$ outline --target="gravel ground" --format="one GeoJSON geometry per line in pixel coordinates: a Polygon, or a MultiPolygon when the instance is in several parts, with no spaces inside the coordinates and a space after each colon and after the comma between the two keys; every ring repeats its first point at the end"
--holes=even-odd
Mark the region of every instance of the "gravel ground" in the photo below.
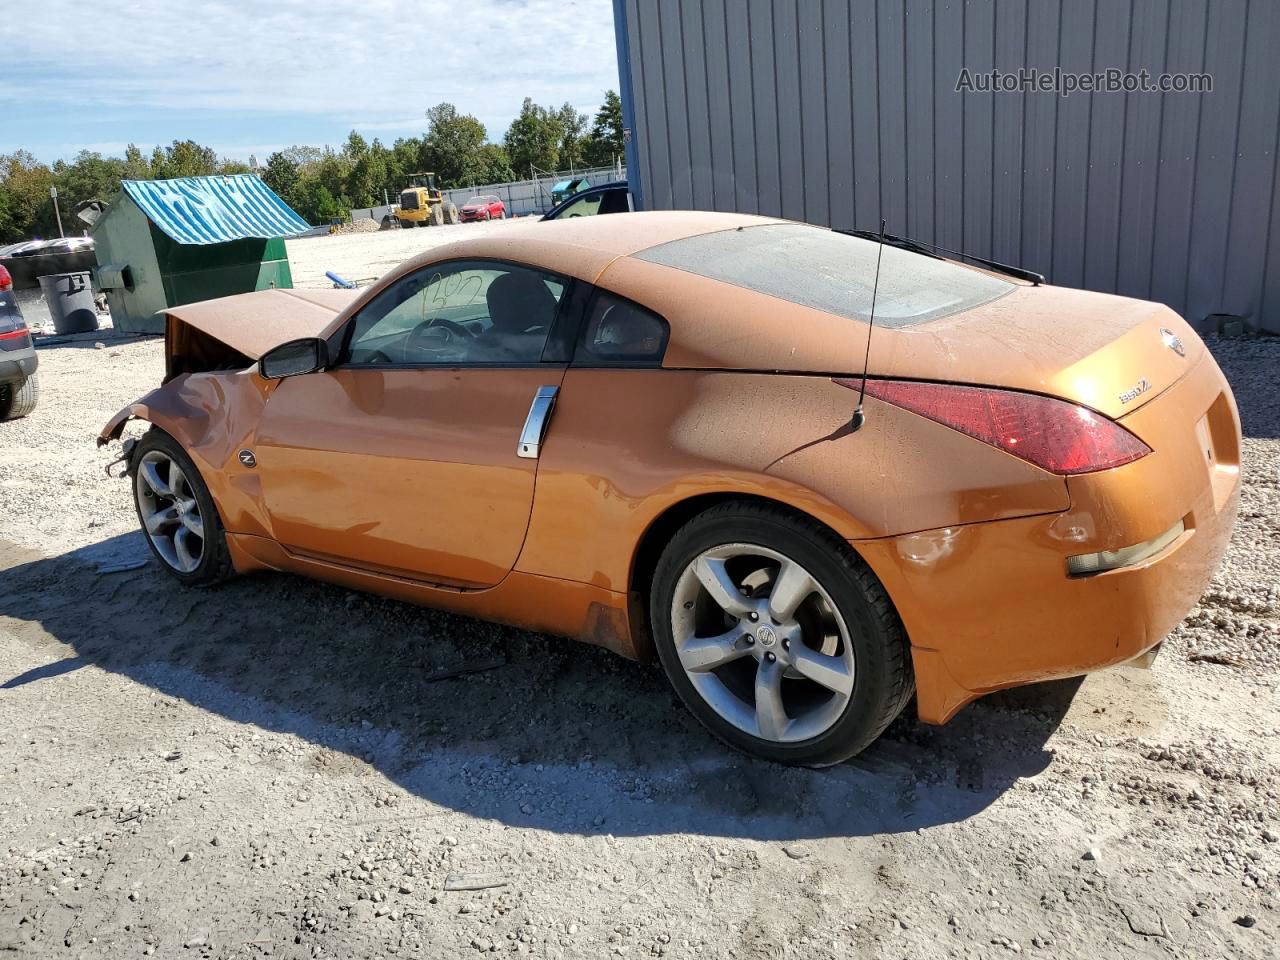
{"type": "MultiPolygon", "coordinates": [[[[1150,671],[1126,668],[990,696],[939,729],[904,718],[858,760],[823,772],[791,770],[749,760],[714,743],[677,704],[658,670],[558,639],[470,621],[283,575],[253,575],[206,593],[177,588],[147,559],[123,481],[107,479],[92,438],[111,413],[158,382],[163,362],[159,340],[92,340],[41,349],[43,400],[34,416],[0,428],[0,951],[30,957],[454,957],[493,953],[554,957],[1110,957],[1268,958],[1280,955],[1277,653],[1280,622],[1280,408],[1276,393],[1280,340],[1214,344],[1237,391],[1246,424],[1246,483],[1239,526],[1224,568],[1150,671]],[[495,670],[435,681],[435,672],[496,654],[495,670]]],[[[392,262],[436,231],[402,232],[291,243],[300,285],[342,265],[347,243],[377,241],[392,262]]]]}
{"type": "Polygon", "coordinates": [[[397,229],[372,233],[355,233],[292,239],[286,242],[295,288],[330,288],[333,284],[324,274],[330,269],[345,279],[362,283],[376,278],[410,257],[441,244],[474,236],[481,231],[501,231],[522,230],[537,222],[536,216],[490,222],[449,225],[427,228],[397,229]]]}

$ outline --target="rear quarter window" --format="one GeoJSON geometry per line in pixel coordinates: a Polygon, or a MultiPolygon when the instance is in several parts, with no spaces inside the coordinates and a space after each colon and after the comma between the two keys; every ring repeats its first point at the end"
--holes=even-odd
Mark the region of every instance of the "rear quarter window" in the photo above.
{"type": "Polygon", "coordinates": [[[574,363],[580,365],[656,365],[660,363],[667,343],[669,329],[666,321],[651,311],[632,302],[600,290],[595,296],[574,357],[574,363]]]}

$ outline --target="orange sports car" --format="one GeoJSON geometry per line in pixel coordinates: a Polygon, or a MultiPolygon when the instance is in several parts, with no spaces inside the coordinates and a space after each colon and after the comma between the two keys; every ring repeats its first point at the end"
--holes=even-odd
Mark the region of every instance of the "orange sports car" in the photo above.
{"type": "Polygon", "coordinates": [[[683,701],[718,737],[759,756],[808,766],[839,762],[867,746],[914,696],[921,720],[939,724],[982,693],[1128,661],[1152,649],[1198,599],[1225,548],[1238,504],[1240,431],[1232,392],[1196,333],[1164,305],[1038,284],[1036,279],[803,224],[751,216],[676,212],[625,214],[497,230],[430,250],[361,291],[269,290],[167,310],[165,383],[108,422],[98,442],[118,439],[128,418],[150,420],[151,429],[124,449],[140,522],[160,565],[185,585],[207,585],[238,571],[283,570],[605,646],[629,657],[657,657],[683,701]]]}

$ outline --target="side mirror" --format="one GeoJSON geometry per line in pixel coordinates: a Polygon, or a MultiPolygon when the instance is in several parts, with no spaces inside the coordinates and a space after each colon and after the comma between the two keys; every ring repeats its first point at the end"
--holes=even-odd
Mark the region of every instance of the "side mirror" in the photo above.
{"type": "Polygon", "coordinates": [[[315,372],[324,369],[328,361],[326,341],[318,338],[304,338],[284,343],[268,351],[259,358],[259,375],[266,379],[278,379],[315,372]]]}

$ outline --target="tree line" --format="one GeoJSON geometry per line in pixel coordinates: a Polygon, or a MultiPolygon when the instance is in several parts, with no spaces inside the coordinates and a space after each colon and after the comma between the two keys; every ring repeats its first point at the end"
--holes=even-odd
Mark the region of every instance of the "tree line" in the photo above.
{"type": "MultiPolygon", "coordinates": [[[[259,171],[264,181],[309,223],[320,223],[346,216],[351,208],[381,205],[386,195],[393,200],[411,174],[433,170],[442,189],[529,178],[531,169],[546,171],[611,164],[623,154],[622,110],[619,95],[610,89],[593,119],[566,104],[558,108],[542,106],[527,98],[499,144],[489,140],[483,123],[446,102],[426,110],[426,130],[421,136],[397,138],[389,147],[376,138],[369,142],[354,129],[341,147],[294,146],[271,154],[259,171]]],[[[78,205],[90,200],[111,201],[124,179],[143,180],[253,172],[247,163],[218,157],[214,150],[188,139],[155,149],[148,155],[131,143],[120,157],[83,150],[73,160],[42,164],[25,150],[0,155],[0,243],[58,234],[50,188],[56,186],[65,232],[78,235],[83,227],[72,216],[78,205]]]]}

